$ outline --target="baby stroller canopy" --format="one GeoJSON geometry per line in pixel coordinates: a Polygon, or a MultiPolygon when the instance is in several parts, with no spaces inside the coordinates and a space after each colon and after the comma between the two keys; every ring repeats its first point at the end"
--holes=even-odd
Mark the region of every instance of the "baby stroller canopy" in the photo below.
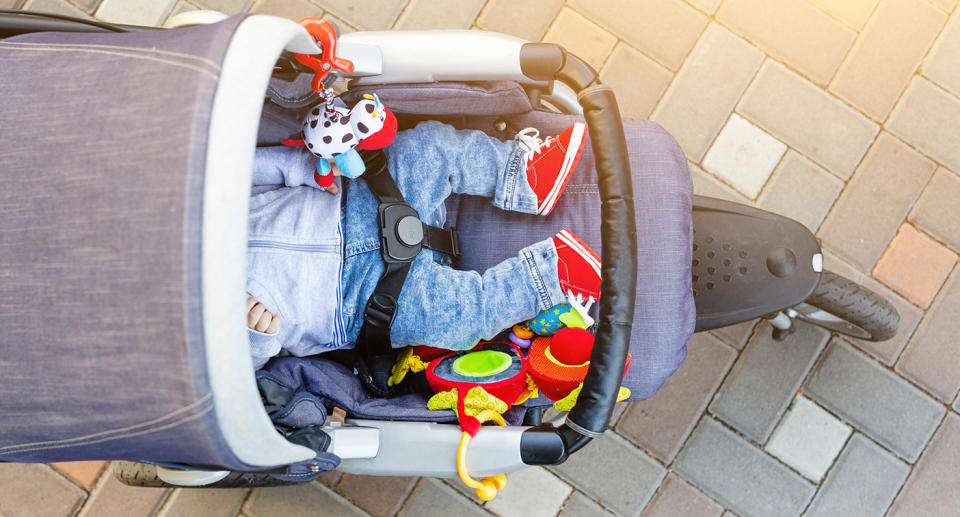
{"type": "Polygon", "coordinates": [[[0,40],[0,154],[6,186],[0,192],[0,322],[5,330],[0,353],[0,394],[4,416],[0,424],[0,461],[57,461],[112,458],[155,458],[251,470],[313,458],[314,451],[288,443],[272,429],[256,390],[243,321],[246,232],[250,172],[264,92],[275,62],[284,47],[297,52],[317,52],[314,42],[292,21],[252,15],[187,29],[116,34],[39,33],[0,40]]]}

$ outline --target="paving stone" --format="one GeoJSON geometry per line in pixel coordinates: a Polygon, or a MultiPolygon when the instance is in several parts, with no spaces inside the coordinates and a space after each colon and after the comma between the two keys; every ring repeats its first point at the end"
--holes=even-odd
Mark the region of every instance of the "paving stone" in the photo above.
{"type": "Polygon", "coordinates": [[[176,489],[167,499],[157,517],[233,517],[239,510],[248,492],[248,489],[176,489]]]}
{"type": "Polygon", "coordinates": [[[84,12],[64,0],[28,0],[22,4],[22,9],[68,15],[86,19],[92,18],[84,12]]]}
{"type": "Polygon", "coordinates": [[[946,18],[945,14],[921,0],[884,0],[874,13],[840,68],[830,86],[830,91],[847,100],[878,121],[884,120],[937,35],[946,18]]]}
{"type": "Polygon", "coordinates": [[[483,29],[510,34],[531,41],[539,41],[560,9],[563,4],[563,0],[527,0],[523,2],[517,2],[513,0],[488,0],[477,21],[477,25],[483,29]]]}
{"type": "Polygon", "coordinates": [[[604,29],[569,8],[563,8],[557,16],[545,35],[542,41],[559,44],[591,65],[596,69],[600,69],[616,43],[616,38],[604,29]]]}
{"type": "Polygon", "coordinates": [[[896,370],[923,387],[943,402],[949,404],[955,397],[960,387],[960,355],[956,351],[957,336],[960,330],[960,272],[958,268],[945,285],[933,306],[918,328],[898,363],[896,370]]]}
{"type": "Polygon", "coordinates": [[[317,479],[319,482],[331,488],[335,488],[341,479],[344,474],[338,470],[333,470],[324,473],[320,475],[317,479]]]}
{"type": "Polygon", "coordinates": [[[819,84],[826,84],[834,73],[856,36],[854,32],[836,20],[802,0],[726,0],[717,13],[716,18],[755,43],[772,56],[785,61],[819,84]]]}
{"type": "Polygon", "coordinates": [[[764,448],[767,452],[779,458],[809,479],[819,482],[840,452],[851,432],[851,428],[803,396],[797,396],[792,405],[779,424],[764,448]]]}
{"type": "Polygon", "coordinates": [[[591,500],[580,492],[574,491],[562,509],[557,515],[557,517],[612,517],[612,514],[604,509],[599,505],[591,500]]]}
{"type": "Polygon", "coordinates": [[[687,0],[690,4],[704,11],[708,14],[713,14],[719,6],[722,0],[687,0]]]}
{"type": "Polygon", "coordinates": [[[703,167],[707,170],[723,179],[748,198],[756,198],[786,150],[786,145],[736,114],[732,114],[703,159],[703,167]]]}
{"type": "Polygon", "coordinates": [[[879,130],[876,124],[775,61],[768,60],[763,66],[738,107],[737,111],[784,142],[843,179],[848,179],[879,130]]]}
{"type": "Polygon", "coordinates": [[[922,230],[945,243],[955,251],[960,251],[960,210],[957,205],[957,201],[960,197],[960,176],[946,169],[941,167],[936,172],[910,214],[910,219],[922,230]]]}
{"type": "Polygon", "coordinates": [[[199,7],[185,0],[177,0],[173,7],[165,18],[164,25],[168,23],[172,18],[181,13],[200,9],[199,7]]]}
{"type": "Polygon", "coordinates": [[[601,81],[606,85],[612,87],[617,94],[617,102],[623,117],[646,118],[658,101],[673,77],[670,71],[623,43],[618,43],[600,73],[601,81]]]}
{"type": "Polygon", "coordinates": [[[712,330],[711,333],[738,350],[742,350],[753,333],[756,326],[759,320],[751,320],[733,325],[712,330]]]}
{"type": "Polygon", "coordinates": [[[837,338],[833,340],[803,388],[805,394],[864,433],[910,462],[915,461],[942,418],[945,411],[944,407],[922,392],[869,358],[856,351],[848,344],[837,338]]]}
{"type": "Polygon", "coordinates": [[[944,515],[955,512],[960,506],[960,492],[956,488],[960,483],[960,416],[951,413],[947,415],[943,424],[929,444],[923,456],[914,468],[888,514],[892,517],[927,515],[944,515]]]}
{"type": "Polygon", "coordinates": [[[30,516],[61,517],[73,516],[83,502],[86,493],[47,466],[38,464],[0,463],[0,513],[10,517],[30,516]]]}
{"type": "Polygon", "coordinates": [[[459,494],[452,488],[437,479],[424,478],[411,495],[406,506],[397,516],[403,517],[407,516],[414,517],[445,517],[453,515],[466,517],[475,516],[489,516],[490,514],[464,497],[459,494]]]}
{"type": "Polygon", "coordinates": [[[811,3],[835,18],[843,22],[848,26],[857,31],[861,29],[879,0],[810,0],[811,3]]]}
{"type": "Polygon", "coordinates": [[[71,0],[74,5],[78,7],[82,10],[88,13],[93,13],[100,4],[101,0],[71,0]]]}
{"type": "Polygon", "coordinates": [[[673,135],[691,160],[700,161],[710,144],[722,127],[763,60],[763,53],[717,23],[710,23],[651,117],[673,135]]]}
{"type": "Polygon", "coordinates": [[[78,461],[74,462],[51,463],[50,466],[54,468],[79,484],[87,490],[91,490],[109,462],[103,461],[78,461]]]}
{"type": "Polygon", "coordinates": [[[879,136],[827,217],[817,234],[824,242],[850,260],[852,264],[864,270],[870,270],[895,234],[935,168],[935,164],[884,131],[879,136]]]}
{"type": "Polygon", "coordinates": [[[633,403],[616,428],[619,433],[646,450],[653,456],[666,464],[671,462],[693,428],[736,356],[735,352],[716,338],[706,333],[696,333],[687,344],[687,357],[678,369],[651,399],[633,403]]]}
{"type": "Polygon", "coordinates": [[[162,23],[173,6],[175,0],[103,0],[95,15],[99,19],[113,23],[150,26],[156,26],[162,23]]]}
{"type": "Polygon", "coordinates": [[[408,0],[379,0],[375,2],[357,2],[353,0],[323,0],[321,5],[328,11],[333,13],[351,25],[364,30],[379,30],[391,28],[408,0]]]}
{"type": "Polygon", "coordinates": [[[89,498],[79,514],[79,517],[124,516],[142,516],[151,515],[165,497],[170,490],[164,488],[142,487],[136,487],[125,485],[112,475],[104,475],[97,486],[91,493],[89,498]]]}
{"type": "Polygon", "coordinates": [[[956,254],[908,224],[904,224],[878,262],[873,272],[873,276],[920,307],[927,309],[956,262],[956,254]]]}
{"type": "Polygon", "coordinates": [[[775,342],[767,324],[763,324],[734,366],[710,407],[710,411],[752,440],[758,443],[765,443],[777,422],[792,400],[799,386],[830,336],[825,330],[803,323],[797,323],[797,331],[784,342],[775,342]]]}
{"type": "Polygon", "coordinates": [[[884,515],[910,471],[911,467],[859,433],[855,433],[852,437],[824,482],[820,490],[805,513],[806,517],[878,517],[884,515]]]}
{"type": "Polygon", "coordinates": [[[564,463],[551,469],[573,485],[596,499],[604,506],[622,514],[634,515],[645,506],[657,489],[666,473],[665,469],[658,463],[648,457],[625,440],[613,433],[607,432],[603,437],[593,440],[581,450],[574,454],[564,463]]]}
{"type": "Polygon", "coordinates": [[[891,303],[900,315],[900,323],[898,331],[893,338],[880,342],[870,341],[845,337],[851,343],[891,367],[898,358],[923,316],[923,311],[885,286],[855,268],[838,257],[831,249],[823,247],[824,269],[840,275],[857,283],[878,294],[891,303]]]}
{"type": "Polygon", "coordinates": [[[470,28],[484,4],[484,0],[411,0],[398,19],[394,28],[406,30],[454,29],[465,29],[470,28]]]}
{"type": "Polygon", "coordinates": [[[701,33],[707,22],[707,18],[695,9],[679,0],[637,0],[630,2],[623,2],[619,0],[570,0],[570,6],[672,70],[678,69],[701,33]]]}
{"type": "Polygon", "coordinates": [[[922,73],[954,94],[960,96],[960,17],[953,16],[935,43],[929,55],[922,64],[922,73]]]}
{"type": "Polygon", "coordinates": [[[411,477],[400,477],[372,476],[344,474],[336,490],[364,510],[375,516],[383,516],[394,515],[400,507],[417,482],[417,478],[411,477]]]}
{"type": "Polygon", "coordinates": [[[533,467],[514,472],[507,475],[507,485],[494,500],[487,503],[486,507],[491,511],[503,517],[553,517],[559,510],[572,491],[571,487],[542,467],[533,467]],[[536,494],[534,498],[530,496],[536,494]]]}
{"type": "Polygon", "coordinates": [[[752,204],[752,202],[735,190],[722,182],[712,175],[704,171],[698,166],[692,163],[688,163],[691,174],[695,194],[705,196],[723,199],[725,200],[748,204],[752,204]]]}
{"type": "Polygon", "coordinates": [[[789,150],[775,171],[758,199],[758,207],[795,219],[812,230],[817,229],[844,186],[843,182],[831,175],[827,171],[811,162],[795,151],[789,150]]]}
{"type": "Polygon", "coordinates": [[[333,515],[347,517],[353,516],[358,517],[367,515],[340,496],[321,484],[312,482],[283,487],[259,488],[253,490],[243,506],[243,512],[250,517],[284,517],[292,515],[303,515],[321,510],[325,515],[333,515]]]}
{"type": "Polygon", "coordinates": [[[763,452],[750,444],[715,420],[705,416],[674,464],[674,471],[715,499],[744,517],[756,517],[799,515],[814,494],[814,486],[763,452]]]}
{"type": "Polygon", "coordinates": [[[957,4],[957,0],[930,0],[932,4],[933,4],[945,11],[948,12],[952,11],[957,4]]]}
{"type": "Polygon", "coordinates": [[[203,9],[218,11],[230,15],[241,13],[246,11],[250,6],[253,0],[191,0],[198,4],[203,9]]]}
{"type": "Polygon", "coordinates": [[[0,8],[19,8],[23,0],[0,0],[0,8]]]}
{"type": "Polygon", "coordinates": [[[254,13],[271,15],[285,18],[296,21],[308,17],[323,17],[324,11],[320,8],[306,0],[256,0],[250,8],[250,12],[254,13]]]}
{"type": "Polygon", "coordinates": [[[640,517],[672,517],[676,516],[693,517],[720,517],[723,511],[722,507],[682,479],[673,474],[669,474],[657,494],[640,517]]]}
{"type": "Polygon", "coordinates": [[[915,76],[891,114],[886,124],[887,129],[952,170],[960,170],[960,146],[955,145],[960,139],[960,127],[955,123],[960,117],[960,99],[947,93],[925,78],[915,76]]]}

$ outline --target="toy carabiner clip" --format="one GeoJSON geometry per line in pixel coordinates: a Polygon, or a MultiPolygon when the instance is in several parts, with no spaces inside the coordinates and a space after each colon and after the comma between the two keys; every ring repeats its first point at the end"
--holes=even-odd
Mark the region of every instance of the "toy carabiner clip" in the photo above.
{"type": "Polygon", "coordinates": [[[325,88],[324,80],[330,71],[337,70],[347,73],[352,73],[355,65],[349,60],[336,57],[337,33],[335,27],[328,21],[321,18],[309,17],[303,19],[298,22],[317,42],[322,50],[319,58],[315,55],[311,54],[293,53],[294,57],[302,64],[314,70],[315,74],[310,86],[318,93],[322,93],[325,88]]]}

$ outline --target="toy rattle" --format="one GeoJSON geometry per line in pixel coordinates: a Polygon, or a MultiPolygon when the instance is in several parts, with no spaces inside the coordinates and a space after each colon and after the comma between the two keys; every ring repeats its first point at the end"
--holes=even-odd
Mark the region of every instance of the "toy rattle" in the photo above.
{"type": "Polygon", "coordinates": [[[502,426],[507,424],[501,415],[512,405],[518,404],[537,395],[537,391],[530,381],[527,371],[526,362],[519,347],[506,342],[482,342],[471,350],[452,353],[431,361],[426,370],[427,379],[435,395],[428,400],[428,409],[454,409],[463,432],[458,449],[457,465],[460,478],[464,484],[475,489],[478,497],[485,501],[493,499],[506,484],[506,475],[491,476],[480,480],[475,480],[469,474],[466,467],[466,455],[470,440],[477,433],[484,422],[491,420],[502,426]]]}

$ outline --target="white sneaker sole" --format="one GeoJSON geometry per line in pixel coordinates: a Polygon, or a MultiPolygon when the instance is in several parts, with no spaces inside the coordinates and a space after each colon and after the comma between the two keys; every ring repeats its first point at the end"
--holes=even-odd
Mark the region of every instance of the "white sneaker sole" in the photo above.
{"type": "Polygon", "coordinates": [[[544,200],[543,204],[538,209],[537,214],[542,215],[550,213],[555,205],[566,184],[567,178],[572,171],[577,156],[584,141],[585,123],[575,123],[570,140],[571,147],[567,149],[561,168],[560,172],[552,188],[544,200]]]}

